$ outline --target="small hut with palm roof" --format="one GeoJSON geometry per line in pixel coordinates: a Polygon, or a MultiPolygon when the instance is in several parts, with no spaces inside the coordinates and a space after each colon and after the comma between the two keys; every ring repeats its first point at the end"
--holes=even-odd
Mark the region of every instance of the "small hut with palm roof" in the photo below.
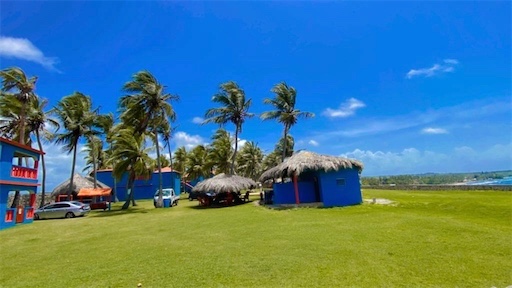
{"type": "Polygon", "coordinates": [[[326,207],[356,205],[362,203],[362,198],[360,180],[360,173],[363,168],[363,164],[359,161],[347,158],[322,155],[308,151],[300,151],[287,159],[282,163],[264,172],[259,179],[262,182],[278,179],[283,179],[282,183],[273,183],[274,193],[273,200],[274,204],[295,204],[321,202],[326,207]],[[289,178],[292,181],[284,181],[289,178]]]}
{"type": "Polygon", "coordinates": [[[192,190],[194,192],[213,192],[217,193],[226,192],[238,192],[242,190],[251,188],[256,186],[256,184],[252,179],[236,175],[231,175],[222,173],[210,178],[209,178],[198,183],[192,190]]]}
{"type": "MultiPolygon", "coordinates": [[[[88,176],[84,177],[77,173],[75,173],[73,177],[73,187],[70,187],[70,179],[66,180],[54,188],[51,194],[53,198],[57,198],[60,195],[67,195],[68,191],[71,190],[71,194],[75,200],[79,193],[82,188],[94,188],[94,179],[88,176]]],[[[111,188],[102,182],[97,181],[97,188],[111,188]]]]}
{"type": "MultiPolygon", "coordinates": [[[[240,191],[244,189],[249,189],[256,186],[256,183],[252,179],[236,175],[226,174],[222,173],[210,178],[206,179],[198,183],[192,190],[194,192],[203,192],[201,193],[214,192],[216,195],[213,204],[218,203],[224,198],[219,195],[225,194],[226,205],[231,205],[232,202],[239,203],[242,201],[238,196],[240,191]]],[[[209,206],[211,198],[206,196],[207,194],[198,195],[198,200],[200,201],[200,205],[209,206]]]]}

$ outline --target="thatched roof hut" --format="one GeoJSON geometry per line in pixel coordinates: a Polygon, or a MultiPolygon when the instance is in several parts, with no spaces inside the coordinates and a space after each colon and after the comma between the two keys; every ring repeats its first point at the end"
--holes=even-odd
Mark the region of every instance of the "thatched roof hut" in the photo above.
{"type": "Polygon", "coordinates": [[[288,158],[282,163],[266,171],[260,176],[259,181],[264,182],[270,179],[284,178],[297,176],[306,171],[337,171],[341,169],[352,169],[354,168],[362,172],[363,169],[363,164],[359,161],[347,158],[323,155],[308,151],[301,151],[288,158]]]}
{"type": "MultiPolygon", "coordinates": [[[[70,183],[70,179],[68,179],[56,187],[54,189],[51,194],[53,198],[58,195],[63,195],[67,194],[69,190],[71,190],[73,195],[77,195],[81,188],[94,188],[94,179],[89,176],[84,177],[77,173],[73,177],[73,189],[70,189],[70,183]]],[[[97,180],[97,188],[110,188],[109,186],[97,180]]]]}
{"type": "Polygon", "coordinates": [[[210,178],[202,181],[197,184],[192,190],[194,192],[206,192],[210,191],[219,193],[222,192],[236,192],[256,186],[256,183],[251,179],[236,175],[230,175],[222,173],[210,178]]]}

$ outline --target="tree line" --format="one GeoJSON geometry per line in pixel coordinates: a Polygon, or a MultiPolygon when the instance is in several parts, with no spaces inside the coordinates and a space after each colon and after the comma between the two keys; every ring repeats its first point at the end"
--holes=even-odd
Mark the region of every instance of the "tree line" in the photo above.
{"type": "Polygon", "coordinates": [[[367,185],[374,186],[395,184],[393,185],[437,185],[458,183],[474,181],[479,181],[493,179],[501,179],[512,176],[512,171],[506,171],[480,172],[462,173],[454,173],[438,174],[430,173],[426,174],[408,175],[381,176],[377,177],[362,177],[361,181],[362,185],[367,185]]]}
{"type": "MultiPolygon", "coordinates": [[[[128,173],[128,196],[123,209],[135,204],[133,187],[135,179],[148,179],[156,169],[159,175],[159,194],[157,206],[162,208],[162,167],[169,167],[180,172],[185,181],[220,173],[238,174],[256,180],[263,171],[280,163],[287,157],[293,154],[294,140],[289,131],[300,118],[314,118],[314,113],[297,110],[296,106],[297,90],[283,82],[276,84],[271,90],[275,97],[262,100],[273,109],[263,113],[259,117],[264,120],[274,120],[283,125],[283,136],[278,140],[273,151],[265,155],[254,141],[249,141],[238,151],[238,142],[245,121],[255,115],[249,111],[253,100],[247,98],[244,91],[234,80],[220,84],[218,92],[213,95],[212,102],[218,106],[206,110],[204,124],[213,123],[221,126],[211,137],[212,143],[208,145],[199,145],[189,150],[181,146],[172,154],[170,142],[176,129],[175,124],[178,115],[171,103],[179,100],[180,96],[166,92],[166,86],[159,82],[150,72],[145,70],[135,73],[122,87],[123,95],[118,99],[118,112],[101,114],[98,107],[94,105],[90,96],[77,91],[61,98],[54,107],[48,108],[48,100],[38,96],[35,92],[38,76],[28,77],[21,68],[11,67],[0,71],[1,86],[0,95],[0,136],[30,146],[35,139],[39,150],[44,152],[42,143],[55,143],[62,146],[65,152],[73,155],[69,187],[73,187],[78,144],[85,139],[86,165],[83,171],[90,171],[94,179],[94,187],[97,187],[96,170],[112,168],[115,181],[119,181],[124,173],[128,173]],[[223,128],[227,124],[233,124],[235,132],[233,136],[223,128]],[[169,159],[160,153],[167,147],[169,159]],[[156,159],[149,156],[156,151],[156,159]],[[160,148],[160,139],[166,144],[160,148]]],[[[44,155],[41,155],[42,179],[42,206],[46,190],[46,165],[44,155]]],[[[19,202],[19,191],[15,191],[13,207],[19,202]]]]}

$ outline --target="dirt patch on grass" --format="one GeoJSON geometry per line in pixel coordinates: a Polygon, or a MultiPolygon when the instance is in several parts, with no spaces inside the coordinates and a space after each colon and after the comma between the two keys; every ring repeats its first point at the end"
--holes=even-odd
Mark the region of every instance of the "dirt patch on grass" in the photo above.
{"type": "Polygon", "coordinates": [[[395,202],[388,199],[382,198],[373,198],[371,199],[364,199],[365,204],[366,203],[373,204],[386,205],[390,205],[395,204],[395,202]]]}

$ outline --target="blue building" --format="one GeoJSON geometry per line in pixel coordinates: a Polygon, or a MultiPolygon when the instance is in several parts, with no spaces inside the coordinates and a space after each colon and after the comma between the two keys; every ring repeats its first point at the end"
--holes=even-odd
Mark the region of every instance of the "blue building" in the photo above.
{"type": "Polygon", "coordinates": [[[34,222],[33,220],[38,182],[38,165],[40,156],[43,152],[4,138],[0,138],[0,229],[11,227],[17,224],[34,222]],[[9,196],[14,195],[15,191],[19,191],[24,194],[29,194],[30,203],[24,204],[20,204],[14,208],[10,208],[9,196]]]}
{"type": "Polygon", "coordinates": [[[317,154],[309,151],[300,151],[289,158],[277,166],[266,171],[260,178],[262,182],[270,180],[281,179],[281,183],[274,183],[272,200],[275,205],[286,204],[317,203],[322,203],[324,207],[345,206],[354,205],[362,203],[362,198],[360,180],[360,173],[363,168],[363,164],[356,160],[317,154]],[[289,178],[291,181],[284,181],[289,178]]]}
{"type": "MultiPolygon", "coordinates": [[[[97,170],[97,179],[110,187],[114,190],[118,200],[121,201],[125,201],[127,197],[128,187],[127,188],[128,173],[124,173],[120,181],[116,181],[112,175],[112,169],[97,170]]],[[[159,174],[156,170],[148,180],[140,179],[136,179],[134,182],[134,199],[153,199],[154,194],[159,186],[159,174]]],[[[173,188],[177,195],[181,194],[181,178],[179,172],[175,171],[168,167],[161,168],[162,174],[162,188],[173,188]]]]}

